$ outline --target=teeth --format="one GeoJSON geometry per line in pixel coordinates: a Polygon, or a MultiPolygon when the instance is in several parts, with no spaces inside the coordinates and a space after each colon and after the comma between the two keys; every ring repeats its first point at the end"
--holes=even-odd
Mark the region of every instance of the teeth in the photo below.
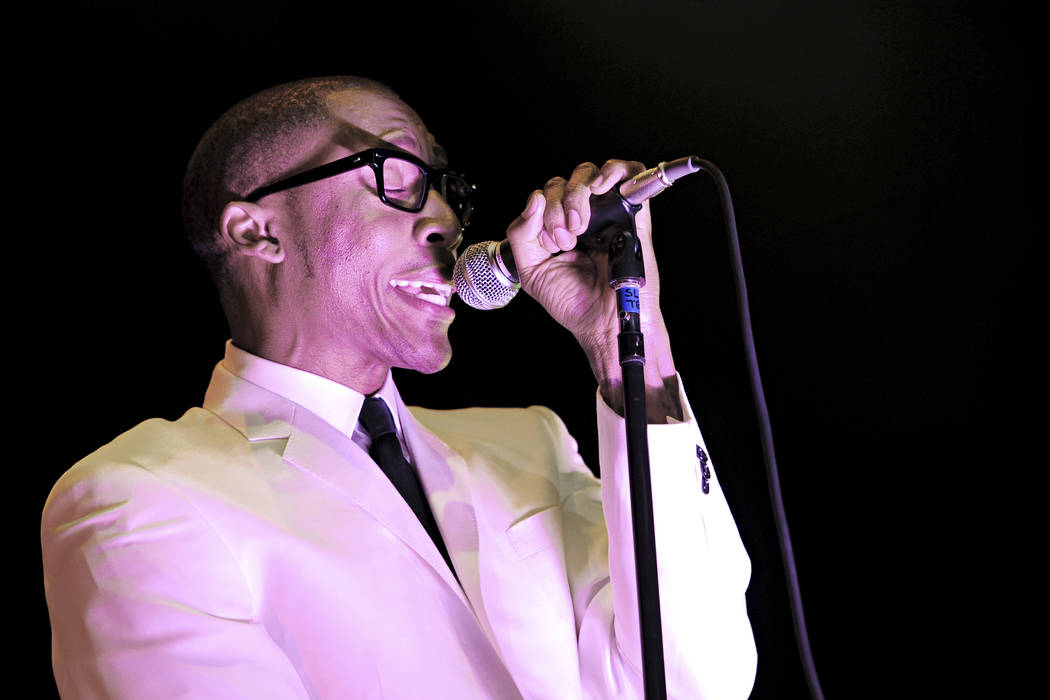
{"type": "Polygon", "coordinates": [[[441,306],[448,306],[452,293],[452,285],[436,282],[425,282],[417,280],[402,280],[394,279],[389,281],[393,287],[402,289],[420,299],[441,306]]]}
{"type": "Polygon", "coordinates": [[[419,294],[415,297],[436,305],[443,306],[447,306],[449,302],[449,298],[441,295],[419,294]]]}

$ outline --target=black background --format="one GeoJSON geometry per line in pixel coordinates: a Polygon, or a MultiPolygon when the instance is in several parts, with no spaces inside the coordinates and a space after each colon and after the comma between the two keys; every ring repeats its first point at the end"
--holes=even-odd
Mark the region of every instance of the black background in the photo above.
{"type": "MultiPolygon", "coordinates": [[[[149,416],[173,419],[199,401],[228,333],[209,282],[181,238],[179,203],[182,170],[199,136],[227,106],[265,86],[316,74],[359,74],[388,82],[414,108],[484,195],[472,238],[500,238],[531,190],[582,162],[618,157],[654,163],[694,153],[719,164],[734,194],[757,342],[813,649],[827,697],[922,696],[968,673],[963,640],[983,612],[961,619],[953,600],[980,595],[959,541],[985,536],[971,506],[985,498],[989,462],[1004,441],[990,424],[1008,408],[998,390],[1024,355],[1005,349],[1032,234],[1027,22],[978,2],[573,2],[448,2],[425,5],[398,3],[76,2],[53,5],[7,32],[30,36],[26,50],[8,61],[9,114],[20,121],[7,150],[27,154],[7,205],[23,215],[11,233],[28,250],[7,260],[20,330],[8,343],[19,399],[14,443],[31,447],[15,466],[30,484],[16,514],[26,605],[25,677],[42,698],[53,692],[37,533],[40,511],[52,482],[77,459],[149,416]],[[955,639],[961,651],[946,669],[929,663],[955,639]]],[[[711,180],[696,174],[653,202],[655,240],[674,352],[755,569],[747,599],[760,655],[754,698],[794,698],[804,694],[746,374],[721,214],[711,180]]],[[[451,335],[457,352],[447,371],[431,377],[398,374],[406,401],[432,406],[548,404],[562,415],[594,465],[593,381],[581,352],[529,299],[523,297],[498,313],[461,309],[451,335]]]]}

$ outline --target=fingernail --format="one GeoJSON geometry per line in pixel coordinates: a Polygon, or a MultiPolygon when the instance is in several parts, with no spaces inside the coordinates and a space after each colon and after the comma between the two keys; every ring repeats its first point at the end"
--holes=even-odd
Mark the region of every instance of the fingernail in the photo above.
{"type": "Polygon", "coordinates": [[[570,210],[568,213],[569,230],[577,230],[581,226],[582,222],[581,216],[578,212],[574,210],[570,210]]]}
{"type": "Polygon", "coordinates": [[[528,201],[525,216],[530,217],[535,214],[538,208],[542,194],[537,192],[531,195],[528,201]]]}

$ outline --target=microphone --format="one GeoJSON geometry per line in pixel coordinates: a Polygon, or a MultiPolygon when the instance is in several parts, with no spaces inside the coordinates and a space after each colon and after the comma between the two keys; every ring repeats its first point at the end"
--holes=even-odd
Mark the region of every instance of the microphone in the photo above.
{"type": "MultiPolygon", "coordinates": [[[[520,282],[509,242],[506,238],[502,242],[490,241],[480,242],[469,246],[457,260],[453,273],[454,290],[465,303],[476,309],[487,310],[504,307],[520,290],[520,282]]],[[[580,243],[587,244],[611,224],[621,219],[625,208],[629,211],[671,186],[678,178],[701,170],[701,160],[695,156],[688,156],[669,162],[663,162],[621,183],[607,194],[590,196],[591,217],[587,230],[577,238],[580,243]]]]}

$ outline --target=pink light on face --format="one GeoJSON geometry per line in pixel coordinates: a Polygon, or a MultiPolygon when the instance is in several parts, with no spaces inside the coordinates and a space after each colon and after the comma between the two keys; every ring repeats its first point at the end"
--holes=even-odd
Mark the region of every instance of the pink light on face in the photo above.
{"type": "MultiPolygon", "coordinates": [[[[421,211],[413,213],[395,208],[379,199],[375,173],[366,166],[275,194],[260,203],[272,208],[275,238],[295,242],[287,248],[287,260],[275,270],[272,298],[277,301],[271,325],[299,355],[290,364],[345,382],[356,382],[364,393],[376,389],[391,366],[431,373],[446,366],[452,355],[447,331],[456,314],[450,305],[451,273],[461,235],[459,220],[443,198],[430,192],[421,211]]],[[[328,130],[321,129],[330,144],[321,163],[310,162],[310,168],[371,148],[398,148],[432,165],[442,152],[412,109],[386,94],[350,89],[331,98],[332,121],[328,130]]]]}

